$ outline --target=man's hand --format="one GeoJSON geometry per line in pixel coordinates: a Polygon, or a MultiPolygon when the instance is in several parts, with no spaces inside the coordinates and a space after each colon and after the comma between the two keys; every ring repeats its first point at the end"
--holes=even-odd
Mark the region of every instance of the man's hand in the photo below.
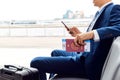
{"type": "Polygon", "coordinates": [[[77,27],[71,27],[73,28],[69,28],[69,34],[74,37],[76,37],[76,35],[81,33],[77,27]]]}
{"type": "Polygon", "coordinates": [[[87,40],[95,38],[94,37],[94,32],[92,31],[89,32],[77,34],[74,40],[75,44],[75,45],[80,46],[81,46],[85,45],[84,41],[87,40]]]}

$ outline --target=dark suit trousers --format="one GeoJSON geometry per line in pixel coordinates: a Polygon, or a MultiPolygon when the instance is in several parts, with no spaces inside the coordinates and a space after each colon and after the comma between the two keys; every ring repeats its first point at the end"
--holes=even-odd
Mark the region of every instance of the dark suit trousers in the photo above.
{"type": "Polygon", "coordinates": [[[39,70],[40,76],[40,80],[46,80],[46,73],[54,73],[64,75],[73,75],[71,76],[76,75],[81,75],[79,76],[84,75],[86,75],[85,72],[84,62],[80,59],[80,57],[82,53],[78,54],[74,52],[69,52],[71,53],[61,50],[54,50],[53,52],[52,50],[51,56],[53,57],[37,57],[32,60],[30,66],[31,64],[31,67],[37,68],[39,70]]]}

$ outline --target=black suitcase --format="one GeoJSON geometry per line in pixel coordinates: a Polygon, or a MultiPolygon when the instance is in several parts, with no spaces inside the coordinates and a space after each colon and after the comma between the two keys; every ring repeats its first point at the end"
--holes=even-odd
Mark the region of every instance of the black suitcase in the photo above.
{"type": "Polygon", "coordinates": [[[35,68],[28,68],[19,66],[7,65],[3,65],[5,66],[1,68],[0,71],[0,80],[39,80],[39,73],[37,69],[35,68]]]}

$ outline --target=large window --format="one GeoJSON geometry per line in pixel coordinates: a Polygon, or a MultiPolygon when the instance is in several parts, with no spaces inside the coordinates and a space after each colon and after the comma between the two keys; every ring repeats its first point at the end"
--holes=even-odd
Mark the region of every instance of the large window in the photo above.
{"type": "MultiPolygon", "coordinates": [[[[84,30],[82,27],[86,28],[92,18],[97,9],[94,5],[93,6],[92,0],[54,0],[0,0],[0,36],[67,36],[63,26],[60,22],[62,20],[69,26],[75,26],[75,25],[81,28],[84,30]]],[[[119,3],[120,3],[120,1],[118,0],[113,0],[114,2],[119,3]]]]}

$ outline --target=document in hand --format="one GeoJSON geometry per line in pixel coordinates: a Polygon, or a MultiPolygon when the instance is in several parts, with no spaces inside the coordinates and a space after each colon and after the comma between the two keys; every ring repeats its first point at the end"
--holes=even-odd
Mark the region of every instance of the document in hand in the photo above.
{"type": "Polygon", "coordinates": [[[69,52],[90,52],[90,40],[87,40],[85,41],[86,45],[82,46],[76,46],[74,43],[74,39],[66,39],[66,51],[69,52]]]}

